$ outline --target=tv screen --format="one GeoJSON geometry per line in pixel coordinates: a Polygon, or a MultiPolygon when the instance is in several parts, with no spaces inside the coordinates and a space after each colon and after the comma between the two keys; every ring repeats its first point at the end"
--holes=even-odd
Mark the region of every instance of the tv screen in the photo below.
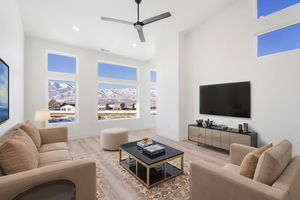
{"type": "Polygon", "coordinates": [[[9,68],[7,64],[0,58],[0,124],[9,119],[9,68]]]}
{"type": "Polygon", "coordinates": [[[246,118],[250,118],[251,114],[250,97],[250,82],[239,82],[235,83],[231,83],[211,85],[204,85],[200,86],[200,114],[204,114],[225,116],[229,116],[246,118]]]}

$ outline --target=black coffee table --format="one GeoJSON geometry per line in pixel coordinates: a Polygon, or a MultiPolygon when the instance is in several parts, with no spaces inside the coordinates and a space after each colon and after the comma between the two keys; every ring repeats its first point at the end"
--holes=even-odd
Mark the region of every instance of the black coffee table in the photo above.
{"type": "Polygon", "coordinates": [[[178,150],[168,146],[161,143],[157,143],[165,147],[165,152],[155,156],[151,156],[143,152],[141,147],[137,146],[138,141],[134,141],[129,143],[121,144],[119,148],[119,163],[132,174],[144,185],[148,188],[150,188],[158,184],[183,173],[184,170],[183,166],[184,156],[184,152],[178,150]],[[126,159],[122,159],[122,151],[126,151],[128,155],[136,161],[134,166],[130,166],[126,163],[126,159]],[[180,158],[181,158],[181,169],[178,168],[167,162],[180,158]]]}

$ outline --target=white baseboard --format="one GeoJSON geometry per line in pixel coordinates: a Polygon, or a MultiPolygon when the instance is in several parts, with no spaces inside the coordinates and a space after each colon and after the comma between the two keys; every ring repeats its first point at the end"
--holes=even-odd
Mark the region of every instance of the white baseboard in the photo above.
{"type": "MultiPolygon", "coordinates": [[[[71,140],[78,139],[91,137],[100,136],[100,132],[103,130],[99,130],[99,132],[94,132],[86,133],[75,135],[68,135],[68,140],[71,140]]],[[[137,127],[133,127],[127,130],[129,131],[133,131],[145,129],[151,128],[155,128],[155,125],[154,127],[152,126],[135,126],[137,127]]]]}
{"type": "Polygon", "coordinates": [[[98,131],[97,133],[87,133],[76,135],[68,135],[68,140],[72,140],[77,139],[85,138],[99,136],[100,135],[98,131]]]}
{"type": "Polygon", "coordinates": [[[175,141],[180,141],[178,137],[179,136],[176,136],[162,132],[156,131],[156,135],[161,136],[166,138],[171,139],[175,141]]]}

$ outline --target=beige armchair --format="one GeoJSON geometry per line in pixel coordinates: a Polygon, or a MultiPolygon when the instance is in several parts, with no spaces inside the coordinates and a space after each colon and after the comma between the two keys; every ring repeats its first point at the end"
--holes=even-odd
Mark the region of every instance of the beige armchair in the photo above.
{"type": "MultiPolygon", "coordinates": [[[[191,200],[195,200],[199,199],[204,200],[300,200],[300,156],[294,156],[288,164],[281,174],[272,185],[268,185],[255,180],[250,179],[243,176],[239,175],[239,167],[245,156],[250,152],[255,150],[256,148],[238,144],[232,144],[230,148],[230,164],[227,165],[221,168],[213,164],[200,160],[191,163],[190,184],[190,194],[191,200]]],[[[274,149],[270,149],[268,153],[273,153],[274,149]]],[[[281,162],[280,157],[277,162],[281,162]]]]}

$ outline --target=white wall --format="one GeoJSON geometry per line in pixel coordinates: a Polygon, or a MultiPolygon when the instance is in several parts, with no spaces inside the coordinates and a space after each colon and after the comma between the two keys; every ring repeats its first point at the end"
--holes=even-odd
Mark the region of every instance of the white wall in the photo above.
{"type": "Polygon", "coordinates": [[[178,141],[187,138],[186,133],[187,127],[186,123],[184,106],[185,102],[185,74],[184,70],[185,64],[184,60],[185,52],[185,36],[180,34],[176,31],[169,28],[164,27],[163,31],[160,35],[157,42],[157,83],[158,87],[157,96],[157,135],[163,136],[178,141]]]}
{"type": "Polygon", "coordinates": [[[285,138],[294,144],[294,154],[300,154],[300,139],[298,131],[298,126],[300,118],[300,92],[299,88],[300,82],[300,59],[299,61],[300,49],[258,58],[255,55],[255,35],[263,33],[296,22],[300,22],[300,3],[294,6],[257,20],[254,18],[255,10],[254,1],[247,0],[240,0],[206,23],[198,28],[187,36],[186,69],[187,78],[186,81],[186,106],[187,123],[195,123],[195,119],[202,118],[202,119],[209,118],[218,124],[226,124],[230,127],[238,128],[238,124],[245,122],[249,123],[249,129],[258,133],[258,147],[269,143],[278,144],[285,138]],[[239,81],[251,81],[251,119],[203,115],[199,115],[199,85],[233,82],[239,81]]]}
{"type": "MultiPolygon", "coordinates": [[[[155,69],[155,66],[131,59],[115,56],[105,53],[101,53],[80,48],[65,45],[47,41],[29,38],[25,39],[25,100],[26,105],[25,110],[25,118],[34,121],[35,113],[36,109],[47,109],[47,98],[46,89],[47,85],[46,80],[51,77],[63,77],[72,78],[74,75],[62,74],[50,72],[46,72],[46,50],[48,50],[75,55],[79,56],[79,75],[74,76],[79,80],[79,99],[76,99],[76,106],[79,106],[79,123],[72,124],[64,123],[58,126],[67,126],[69,131],[69,139],[88,137],[99,135],[101,131],[106,128],[117,127],[123,127],[132,130],[148,128],[156,126],[156,117],[150,117],[150,69],[155,69]],[[139,109],[139,118],[135,119],[131,119],[104,121],[97,121],[97,108],[98,102],[97,95],[99,78],[98,77],[98,60],[100,60],[134,66],[138,67],[139,71],[139,109]]],[[[39,127],[39,122],[34,123],[39,127]]],[[[47,124],[48,127],[54,124],[47,124]]]]}
{"type": "Polygon", "coordinates": [[[10,119],[4,123],[0,125],[0,136],[1,136],[11,129],[15,124],[24,122],[24,33],[18,6],[16,0],[11,0],[7,1],[2,1],[0,8],[0,58],[4,60],[9,66],[10,80],[9,86],[10,100],[10,119]]]}

